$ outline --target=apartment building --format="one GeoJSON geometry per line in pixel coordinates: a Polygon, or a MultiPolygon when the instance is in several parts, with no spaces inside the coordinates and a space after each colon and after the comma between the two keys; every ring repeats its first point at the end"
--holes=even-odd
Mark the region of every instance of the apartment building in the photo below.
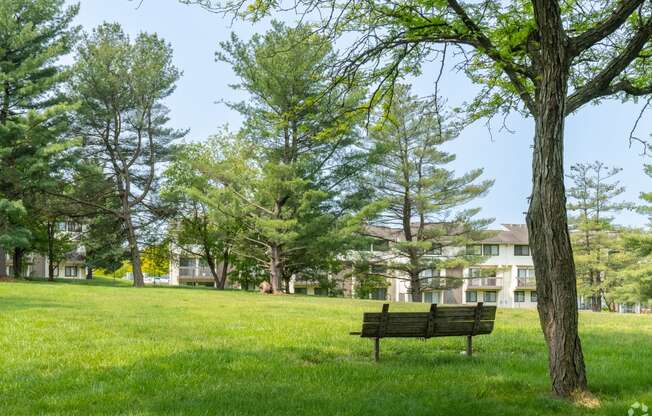
{"type": "MultiPolygon", "coordinates": [[[[169,272],[169,285],[173,286],[188,285],[197,286],[195,285],[210,286],[214,285],[214,278],[207,263],[198,253],[201,251],[199,247],[180,247],[175,245],[171,245],[170,253],[169,272]]],[[[235,288],[238,286],[230,284],[227,279],[226,288],[235,288]]],[[[218,271],[222,271],[222,263],[218,263],[216,267],[218,271]]]]}
{"type": "MultiPolygon", "coordinates": [[[[54,277],[58,278],[79,279],[85,278],[88,270],[85,264],[85,248],[80,244],[76,244],[74,249],[66,255],[64,260],[55,264],[54,271],[54,277]]],[[[50,260],[47,256],[35,253],[30,253],[25,258],[25,276],[32,277],[47,277],[49,268],[50,260]]],[[[73,241],[79,242],[83,229],[83,225],[74,221],[65,221],[57,223],[57,232],[69,235],[73,241]]],[[[7,275],[13,276],[13,260],[11,254],[6,252],[5,266],[7,275]]]]}
{"type": "MultiPolygon", "coordinates": [[[[470,266],[437,270],[426,270],[422,274],[423,303],[454,304],[474,304],[479,301],[503,307],[524,308],[536,307],[537,302],[536,285],[533,262],[528,244],[528,236],[527,227],[523,224],[503,224],[501,229],[495,230],[492,236],[467,247],[447,247],[429,254],[431,256],[445,258],[454,255],[456,251],[465,250],[484,257],[484,261],[480,264],[470,266]]],[[[410,283],[406,277],[395,271],[390,271],[386,289],[381,289],[371,297],[400,302],[411,302],[410,283]]],[[[399,229],[386,228],[373,230],[381,233],[384,240],[401,241],[403,232],[399,229]]],[[[381,258],[391,256],[391,247],[385,246],[378,250],[371,246],[371,252],[381,258]]]]}

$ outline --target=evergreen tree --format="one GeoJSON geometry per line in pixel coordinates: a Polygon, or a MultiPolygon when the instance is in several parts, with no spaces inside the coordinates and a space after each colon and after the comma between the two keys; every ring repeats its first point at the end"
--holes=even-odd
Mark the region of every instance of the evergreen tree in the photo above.
{"type": "Polygon", "coordinates": [[[355,124],[360,120],[360,91],[329,87],[328,65],[335,59],[331,44],[324,38],[314,34],[311,26],[303,25],[291,28],[274,21],[271,30],[262,36],[256,35],[248,42],[243,42],[233,35],[231,40],[222,44],[223,51],[217,56],[231,65],[242,82],[235,87],[250,93],[251,102],[231,105],[246,117],[242,138],[255,146],[250,172],[252,180],[245,188],[249,190],[238,195],[248,208],[249,253],[264,264],[269,271],[272,291],[281,291],[283,281],[288,282],[292,275],[324,274],[336,240],[330,238],[352,185],[351,179],[359,172],[364,159],[355,147],[361,138],[355,124]]]}
{"type": "Polygon", "coordinates": [[[157,204],[156,191],[158,184],[157,166],[168,158],[168,143],[186,134],[166,127],[169,119],[167,110],[161,102],[173,92],[180,73],[172,63],[172,51],[170,45],[155,35],[141,33],[132,42],[118,24],[105,23],[84,37],[78,52],[72,89],[81,102],[77,115],[76,125],[83,138],[82,157],[95,161],[102,171],[106,179],[113,184],[113,195],[120,203],[118,209],[95,203],[91,200],[76,200],[86,205],[92,206],[120,220],[126,237],[133,267],[134,285],[138,287],[143,286],[144,282],[141,267],[140,246],[143,242],[143,230],[157,215],[157,204]]]}
{"type": "Polygon", "coordinates": [[[376,223],[388,226],[400,226],[404,237],[392,246],[398,256],[384,258],[385,266],[391,270],[397,270],[408,277],[413,301],[420,302],[422,297],[422,282],[426,271],[439,270],[453,264],[457,266],[477,262],[479,257],[453,248],[462,247],[486,236],[482,231],[492,220],[473,218],[480,212],[479,208],[465,209],[461,207],[486,193],[494,181],[479,181],[483,169],[474,169],[458,177],[446,166],[455,160],[455,155],[444,152],[441,148],[443,144],[456,138],[461,126],[453,120],[452,116],[443,112],[441,98],[436,97],[433,102],[421,101],[410,93],[409,86],[398,84],[393,93],[385,102],[370,133],[375,163],[370,175],[372,186],[386,206],[376,219],[376,223]]]}
{"type": "Polygon", "coordinates": [[[59,59],[71,51],[78,29],[70,25],[78,11],[78,6],[64,7],[64,0],[8,0],[0,2],[0,85],[0,214],[3,224],[0,236],[0,276],[5,274],[5,252],[13,252],[13,267],[15,276],[22,276],[23,256],[32,249],[36,237],[35,222],[28,219],[36,214],[37,202],[51,182],[52,159],[64,148],[60,145],[65,140],[71,107],[61,92],[61,87],[70,72],[60,65],[59,59]]]}
{"type": "Polygon", "coordinates": [[[622,232],[614,223],[613,214],[631,207],[629,203],[617,201],[625,189],[615,177],[622,169],[609,167],[601,162],[597,161],[592,163],[579,163],[572,166],[567,176],[571,183],[567,191],[568,195],[569,224],[571,228],[571,238],[578,280],[578,291],[580,295],[590,298],[592,311],[600,311],[610,289],[618,285],[617,269],[622,269],[629,262],[621,256],[616,256],[617,253],[624,253],[623,248],[622,232]]]}

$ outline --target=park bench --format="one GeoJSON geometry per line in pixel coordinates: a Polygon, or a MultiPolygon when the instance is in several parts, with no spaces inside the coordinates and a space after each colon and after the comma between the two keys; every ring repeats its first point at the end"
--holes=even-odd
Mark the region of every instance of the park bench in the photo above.
{"type": "Polygon", "coordinates": [[[466,355],[472,356],[472,338],[477,335],[490,334],[493,330],[496,311],[496,306],[483,306],[482,302],[474,306],[451,306],[439,307],[435,304],[431,305],[429,312],[389,312],[389,304],[384,304],[381,313],[363,313],[362,332],[351,332],[350,335],[358,335],[364,338],[373,338],[375,342],[374,356],[376,361],[379,361],[380,345],[380,339],[392,337],[399,338],[407,338],[411,337],[426,339],[434,337],[467,336],[466,355]]]}

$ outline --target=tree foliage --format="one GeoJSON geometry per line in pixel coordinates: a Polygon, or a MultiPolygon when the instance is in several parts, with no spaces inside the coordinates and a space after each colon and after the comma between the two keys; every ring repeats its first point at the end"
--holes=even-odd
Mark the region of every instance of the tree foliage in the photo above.
{"type": "Polygon", "coordinates": [[[89,34],[85,35],[79,48],[72,87],[81,104],[77,114],[76,125],[83,138],[82,157],[92,160],[101,168],[106,179],[113,184],[113,197],[120,201],[119,208],[109,207],[105,204],[97,204],[92,201],[77,201],[92,206],[120,219],[127,238],[134,275],[134,285],[143,286],[143,278],[141,268],[140,249],[144,227],[156,220],[157,190],[158,183],[157,166],[168,158],[168,143],[186,134],[167,127],[169,119],[168,111],[161,102],[173,92],[180,73],[172,62],[172,50],[170,45],[156,35],[140,33],[133,42],[117,24],[104,23],[89,34]]]}
{"type": "Polygon", "coordinates": [[[71,108],[70,102],[62,92],[62,86],[70,72],[59,64],[59,59],[71,51],[78,29],[72,26],[72,21],[79,10],[77,6],[64,7],[64,0],[12,0],[0,2],[0,89],[0,195],[0,217],[3,223],[0,238],[0,276],[5,275],[5,251],[13,251],[14,274],[19,277],[22,273],[23,257],[32,247],[39,231],[36,227],[37,222],[28,220],[36,215],[36,202],[51,184],[52,161],[62,151],[71,108]]]}
{"type": "Polygon", "coordinates": [[[360,119],[359,103],[361,91],[330,87],[328,66],[335,58],[331,45],[324,37],[315,34],[310,26],[304,25],[291,28],[274,21],[271,30],[263,35],[255,35],[245,43],[233,35],[231,41],[223,43],[218,58],[231,64],[241,81],[235,88],[244,90],[252,99],[246,103],[235,103],[230,105],[245,116],[245,124],[239,136],[249,162],[233,160],[235,152],[225,162],[226,166],[236,165],[247,171],[240,179],[223,171],[223,177],[229,176],[238,186],[222,181],[227,190],[238,198],[246,209],[243,222],[247,229],[248,255],[256,259],[269,270],[273,292],[281,291],[283,281],[288,282],[292,275],[313,277],[327,272],[334,265],[332,253],[340,250],[335,230],[349,195],[356,192],[352,179],[358,172],[365,159],[356,145],[361,139],[356,125],[360,119]]]}
{"type": "Polygon", "coordinates": [[[376,122],[370,129],[371,150],[373,165],[369,175],[371,188],[375,189],[381,210],[373,222],[382,225],[400,227],[403,233],[400,241],[391,240],[393,254],[383,256],[382,262],[391,270],[395,270],[410,281],[410,289],[413,301],[421,302],[422,282],[428,279],[424,273],[433,270],[438,271],[454,263],[456,267],[479,262],[480,258],[458,249],[486,236],[482,230],[493,220],[475,218],[480,208],[461,208],[488,191],[494,181],[479,181],[483,169],[475,169],[458,176],[446,166],[455,160],[455,155],[442,151],[442,145],[458,136],[461,125],[451,114],[444,114],[441,97],[437,97],[432,101],[419,99],[411,94],[408,85],[398,85],[391,97],[386,99],[376,118],[376,122]]]}

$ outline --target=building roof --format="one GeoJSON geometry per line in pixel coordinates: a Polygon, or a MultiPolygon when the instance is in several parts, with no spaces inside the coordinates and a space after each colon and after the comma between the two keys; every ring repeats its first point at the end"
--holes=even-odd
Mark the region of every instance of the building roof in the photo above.
{"type": "MultiPolygon", "coordinates": [[[[505,244],[528,244],[528,232],[526,224],[501,224],[502,229],[492,230],[486,230],[493,234],[489,237],[480,241],[482,243],[505,244]]],[[[376,226],[368,226],[365,231],[371,236],[394,241],[401,240],[404,238],[402,228],[398,227],[376,226]]],[[[441,226],[441,224],[436,224],[436,226],[441,226]]]]}
{"type": "Polygon", "coordinates": [[[526,224],[501,224],[504,229],[496,230],[490,230],[495,232],[495,234],[481,242],[485,243],[510,244],[523,244],[527,245],[529,241],[528,234],[528,230],[526,224]]]}

